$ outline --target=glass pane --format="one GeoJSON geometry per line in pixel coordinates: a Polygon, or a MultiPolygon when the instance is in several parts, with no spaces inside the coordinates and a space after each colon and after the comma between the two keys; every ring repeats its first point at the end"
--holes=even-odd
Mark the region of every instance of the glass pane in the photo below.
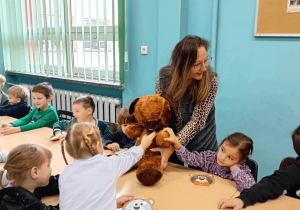
{"type": "Polygon", "coordinates": [[[51,23],[53,28],[54,26],[55,28],[55,11],[54,13],[55,9],[57,12],[56,12],[58,16],[59,20],[59,25],[61,28],[61,7],[64,5],[61,5],[61,1],[57,0],[45,0],[45,6],[44,3],[43,5],[44,1],[40,1],[40,8],[36,8],[41,10],[41,17],[36,19],[38,20],[36,21],[41,21],[43,29],[45,26],[44,20],[44,16],[46,16],[47,25],[46,27],[51,27],[51,23]],[[56,1],[59,9],[55,8],[54,1],[56,1]],[[44,8],[45,7],[46,12],[44,15],[44,8]]]}
{"type": "MultiPolygon", "coordinates": [[[[98,25],[100,26],[104,26],[104,19],[103,0],[76,0],[71,0],[71,6],[72,12],[71,10],[72,18],[72,26],[97,26],[97,10],[98,12],[98,25]],[[90,18],[90,7],[91,9],[91,21],[90,18]],[[82,1],[84,2],[82,8],[82,1]],[[98,1],[98,8],[97,5],[97,1],[98,1]],[[83,17],[82,14],[82,10],[83,12],[83,17]]],[[[112,2],[111,0],[107,0],[106,3],[106,20],[107,26],[112,26],[112,2]]],[[[117,16],[118,10],[117,1],[115,1],[115,25],[118,25],[118,14],[117,16]]]]}
{"type": "MultiPolygon", "coordinates": [[[[91,44],[90,41],[72,41],[74,47],[73,51],[74,55],[74,60],[73,67],[82,68],[84,68],[84,58],[85,60],[85,68],[99,69],[98,68],[98,59],[100,59],[100,68],[101,70],[105,70],[105,46],[103,41],[100,41],[98,45],[96,40],[92,40],[91,44]],[[98,58],[98,47],[100,56],[98,58]],[[84,43],[84,49],[83,51],[83,45],[84,43]],[[85,49],[85,55],[84,52],[85,49]]],[[[108,54],[107,52],[108,58],[108,71],[113,71],[113,42],[108,40],[107,44],[108,54]]],[[[115,57],[116,63],[116,70],[118,73],[119,67],[119,51],[118,46],[119,42],[117,40],[115,45],[116,51],[116,59],[115,57]]]]}
{"type": "MultiPolygon", "coordinates": [[[[47,55],[46,50],[48,51],[49,61],[49,65],[53,65],[57,66],[57,44],[59,44],[55,41],[48,41],[48,49],[46,49],[46,42],[44,39],[43,44],[43,48],[44,60],[45,66],[46,64],[47,55]]],[[[63,53],[61,50],[61,60],[63,66],[63,53]]],[[[60,40],[60,44],[62,47],[62,43],[60,40]]],[[[51,72],[52,74],[52,71],[51,72]]]]}

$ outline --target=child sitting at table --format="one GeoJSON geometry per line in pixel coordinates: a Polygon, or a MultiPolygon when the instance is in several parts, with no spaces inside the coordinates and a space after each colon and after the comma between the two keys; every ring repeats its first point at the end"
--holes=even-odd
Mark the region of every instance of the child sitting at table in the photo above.
{"type": "Polygon", "coordinates": [[[46,126],[47,127],[52,128],[55,122],[59,120],[57,113],[55,109],[52,105],[49,105],[49,103],[52,99],[53,93],[52,85],[46,82],[36,84],[32,90],[33,101],[36,106],[34,108],[29,114],[24,117],[20,119],[7,124],[2,124],[2,129],[0,129],[0,134],[8,135],[11,134],[35,129],[46,126]]]}
{"type": "Polygon", "coordinates": [[[129,114],[129,108],[128,106],[120,109],[118,113],[118,124],[121,129],[115,132],[102,136],[103,145],[107,148],[115,152],[122,148],[122,151],[117,154],[120,154],[124,152],[125,152],[133,146],[135,145],[136,139],[131,139],[126,136],[125,131],[128,125],[135,123],[137,123],[137,121],[134,115],[135,114],[129,114]]]}
{"type": "Polygon", "coordinates": [[[8,96],[1,90],[3,89],[5,85],[6,79],[3,75],[0,75],[0,105],[2,105],[8,100],[8,96]]]}
{"type": "Polygon", "coordinates": [[[119,178],[141,159],[146,148],[150,146],[156,134],[155,132],[144,136],[142,140],[141,145],[137,147],[133,147],[126,152],[118,156],[103,157],[103,147],[100,134],[98,127],[94,126],[89,123],[81,122],[83,123],[76,123],[69,129],[65,138],[61,143],[63,156],[66,163],[68,165],[64,151],[64,142],[67,153],[75,160],[71,164],[66,166],[60,177],[59,183],[60,197],[60,209],[64,210],[77,209],[96,209],[115,210],[122,207],[126,201],[133,200],[133,196],[128,195],[119,197],[116,201],[116,187],[119,178]],[[83,182],[82,177],[87,181],[83,182]]]}
{"type": "Polygon", "coordinates": [[[50,196],[59,194],[58,183],[59,175],[51,176],[51,170],[50,164],[52,157],[51,151],[41,146],[33,144],[23,144],[16,147],[9,153],[6,164],[4,166],[0,171],[0,181],[2,178],[4,173],[4,169],[7,170],[7,177],[12,180],[4,189],[0,190],[0,209],[38,209],[57,210],[59,209],[58,205],[54,207],[52,206],[48,206],[40,201],[41,197],[50,196]]]}
{"type": "Polygon", "coordinates": [[[95,110],[95,104],[92,97],[88,96],[82,96],[78,98],[73,102],[73,106],[74,118],[70,120],[62,120],[55,123],[53,127],[53,131],[54,137],[49,140],[57,140],[62,139],[62,131],[67,131],[74,123],[81,122],[88,122],[98,127],[101,132],[101,135],[107,134],[111,133],[111,132],[108,125],[104,122],[93,117],[93,114],[95,110]]]}
{"type": "Polygon", "coordinates": [[[280,170],[276,170],[272,175],[264,177],[261,181],[254,185],[249,189],[245,189],[238,197],[231,200],[224,198],[221,199],[218,204],[218,208],[223,210],[224,209],[230,207],[234,208],[234,210],[239,210],[248,206],[253,205],[258,202],[264,202],[270,199],[275,199],[282,195],[284,190],[288,190],[287,191],[286,195],[300,200],[300,126],[293,131],[292,137],[294,149],[298,156],[292,163],[285,168],[280,170]]]}
{"type": "Polygon", "coordinates": [[[29,94],[26,88],[20,85],[15,85],[11,87],[7,90],[8,100],[4,105],[0,106],[0,116],[8,116],[19,119],[24,117],[28,114],[30,110],[30,106],[28,104],[26,100],[29,94]]]}
{"type": "Polygon", "coordinates": [[[171,128],[166,128],[163,130],[169,133],[170,137],[164,140],[174,143],[175,150],[176,154],[181,161],[190,165],[198,167],[202,167],[205,172],[213,174],[221,177],[227,179],[235,181],[238,190],[242,191],[247,188],[250,188],[255,182],[254,178],[251,173],[251,171],[245,162],[249,156],[253,151],[253,143],[252,139],[241,133],[234,133],[228,136],[221,142],[219,151],[214,151],[192,152],[188,151],[185,146],[181,145],[171,128]]]}

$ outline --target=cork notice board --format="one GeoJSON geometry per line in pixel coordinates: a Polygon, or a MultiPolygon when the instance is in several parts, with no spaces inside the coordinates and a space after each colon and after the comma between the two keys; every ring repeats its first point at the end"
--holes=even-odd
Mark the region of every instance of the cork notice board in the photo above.
{"type": "Polygon", "coordinates": [[[255,30],[255,36],[287,36],[300,37],[300,12],[292,13],[288,13],[288,8],[291,0],[257,0],[257,10],[255,30]]]}

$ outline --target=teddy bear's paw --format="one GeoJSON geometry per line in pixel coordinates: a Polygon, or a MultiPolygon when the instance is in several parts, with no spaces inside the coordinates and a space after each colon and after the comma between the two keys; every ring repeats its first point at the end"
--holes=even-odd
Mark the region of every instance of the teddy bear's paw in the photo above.
{"type": "Polygon", "coordinates": [[[158,132],[156,138],[156,143],[158,146],[165,147],[169,147],[172,143],[173,142],[166,141],[163,139],[168,138],[171,136],[168,133],[168,132],[162,130],[158,132]]]}
{"type": "Polygon", "coordinates": [[[155,168],[148,168],[143,170],[138,173],[137,172],[137,177],[140,182],[144,185],[147,186],[151,186],[158,182],[161,179],[162,175],[161,171],[155,168]]]}
{"type": "Polygon", "coordinates": [[[128,126],[125,131],[125,133],[127,136],[128,137],[131,139],[135,139],[140,136],[143,130],[143,127],[136,123],[134,124],[128,125],[128,126]]]}

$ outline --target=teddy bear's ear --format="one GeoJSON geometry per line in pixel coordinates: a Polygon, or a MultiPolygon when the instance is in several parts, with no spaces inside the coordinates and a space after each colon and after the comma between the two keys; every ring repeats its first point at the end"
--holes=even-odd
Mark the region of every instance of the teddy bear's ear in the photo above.
{"type": "Polygon", "coordinates": [[[149,201],[148,202],[152,207],[155,203],[155,201],[153,199],[149,198],[145,200],[147,201],[145,202],[149,201]]]}
{"type": "Polygon", "coordinates": [[[135,98],[137,99],[134,99],[131,103],[129,107],[129,114],[133,114],[134,113],[134,109],[136,104],[139,99],[140,98],[135,98]]]}

